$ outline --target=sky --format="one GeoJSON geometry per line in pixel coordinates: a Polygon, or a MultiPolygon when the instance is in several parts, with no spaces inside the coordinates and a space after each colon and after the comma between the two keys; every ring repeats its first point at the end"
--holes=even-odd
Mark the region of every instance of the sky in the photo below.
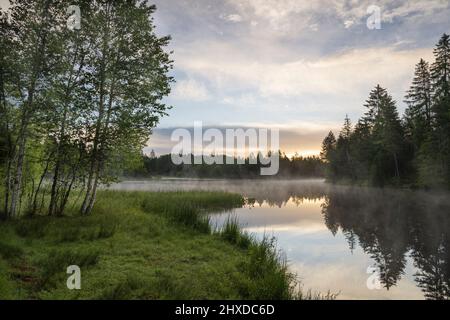
{"type": "MultiPolygon", "coordinates": [[[[146,150],[154,149],[158,153],[170,152],[170,133],[175,128],[192,127],[195,121],[202,121],[205,127],[280,128],[281,148],[289,154],[297,152],[303,155],[319,153],[321,141],[330,129],[337,133],[346,114],[355,122],[364,112],[363,104],[372,88],[377,84],[386,87],[396,100],[401,115],[404,109],[403,97],[410,83],[416,63],[422,58],[432,62],[432,49],[444,32],[450,33],[450,0],[406,1],[308,0],[155,0],[149,2],[156,4],[155,22],[158,35],[171,35],[172,40],[167,50],[173,50],[174,69],[172,73],[176,80],[171,94],[165,101],[173,107],[155,130],[146,150]],[[381,29],[367,28],[368,7],[379,6],[381,15],[381,29]]],[[[0,0],[0,7],[7,1],[0,0]]]]}
{"type": "Polygon", "coordinates": [[[409,1],[401,0],[392,1],[316,0],[157,0],[155,21],[159,35],[170,34],[173,38],[169,49],[173,50],[175,85],[167,102],[174,106],[169,117],[162,120],[158,127],[170,130],[156,130],[150,146],[163,153],[171,127],[191,127],[194,121],[202,121],[205,127],[256,127],[279,128],[281,132],[281,148],[288,153],[317,154],[323,138],[330,129],[338,131],[346,114],[355,122],[364,112],[363,104],[372,88],[378,83],[388,89],[395,99],[402,115],[404,108],[403,97],[413,76],[414,66],[421,58],[433,61],[432,49],[443,33],[450,32],[450,0],[409,1]],[[379,6],[381,14],[381,29],[367,28],[368,8],[372,5],[379,6]]]}

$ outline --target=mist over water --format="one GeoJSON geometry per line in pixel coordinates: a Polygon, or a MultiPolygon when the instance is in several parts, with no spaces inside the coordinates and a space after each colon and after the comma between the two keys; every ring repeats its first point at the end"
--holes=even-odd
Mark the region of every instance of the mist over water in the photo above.
{"type": "Polygon", "coordinates": [[[152,191],[189,190],[220,190],[239,193],[247,198],[247,205],[232,212],[212,214],[212,221],[219,226],[231,215],[236,216],[243,227],[258,237],[268,234],[276,237],[279,248],[286,254],[292,270],[298,273],[305,289],[340,292],[339,299],[450,299],[450,201],[447,193],[369,188],[330,185],[321,180],[213,180],[163,179],[147,181],[128,181],[113,185],[111,189],[152,191]],[[380,285],[379,289],[373,288],[374,270],[380,285]]]}

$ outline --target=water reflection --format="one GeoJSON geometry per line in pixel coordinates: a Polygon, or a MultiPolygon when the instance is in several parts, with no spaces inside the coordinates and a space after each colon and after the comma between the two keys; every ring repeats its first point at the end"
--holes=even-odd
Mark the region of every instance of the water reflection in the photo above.
{"type": "MultiPolygon", "coordinates": [[[[126,182],[112,187],[123,190],[222,190],[240,193],[248,198],[248,205],[233,212],[247,229],[258,236],[271,231],[278,239],[279,245],[286,253],[293,266],[303,278],[308,287],[323,290],[342,291],[341,298],[387,298],[404,299],[409,298],[450,299],[450,201],[447,194],[433,194],[424,192],[402,191],[397,190],[333,186],[318,180],[288,181],[271,181],[187,180],[181,179],[146,182],[126,182]],[[367,274],[366,270],[369,265],[376,266],[383,290],[369,290],[366,285],[367,274]]],[[[219,214],[212,219],[219,225],[227,218],[227,214],[219,214]]]]}
{"type": "Polygon", "coordinates": [[[380,280],[384,288],[389,289],[397,284],[404,274],[407,255],[413,259],[414,266],[417,270],[414,275],[416,283],[422,290],[426,298],[433,299],[450,299],[450,240],[449,236],[450,226],[450,208],[447,197],[415,192],[406,192],[366,189],[343,188],[343,189],[334,188],[327,196],[322,206],[322,212],[326,226],[334,234],[341,229],[351,249],[358,245],[374,260],[379,270],[380,280]]]}

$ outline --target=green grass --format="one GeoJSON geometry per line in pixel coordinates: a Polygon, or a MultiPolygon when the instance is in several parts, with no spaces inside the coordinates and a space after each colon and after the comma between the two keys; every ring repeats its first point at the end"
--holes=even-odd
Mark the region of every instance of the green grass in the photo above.
{"type": "Polygon", "coordinates": [[[306,292],[302,291],[301,283],[297,280],[297,275],[289,271],[286,257],[276,248],[276,239],[273,237],[263,236],[262,240],[258,240],[250,234],[242,230],[236,217],[230,216],[225,222],[222,228],[217,231],[222,239],[238,247],[247,251],[248,260],[244,261],[242,269],[248,277],[252,280],[241,293],[244,298],[258,299],[265,300],[271,299],[284,300],[319,300],[323,299],[330,300],[336,299],[337,295],[330,292],[323,294],[319,292],[314,293],[310,290],[306,292]]]}
{"type": "Polygon", "coordinates": [[[239,225],[236,217],[229,216],[225,223],[223,226],[218,232],[222,239],[243,249],[247,249],[256,243],[251,235],[246,232],[242,231],[239,225]]]}
{"type": "Polygon", "coordinates": [[[74,212],[70,215],[59,218],[38,216],[0,223],[0,299],[289,299],[307,297],[300,294],[294,275],[289,272],[285,260],[276,249],[272,239],[265,239],[259,242],[240,230],[235,220],[230,220],[221,231],[212,231],[206,213],[242,206],[243,200],[239,195],[217,192],[134,192],[100,191],[92,216],[80,217],[74,212]],[[66,286],[66,268],[70,265],[78,265],[81,269],[81,290],[68,290],[66,286]]]}

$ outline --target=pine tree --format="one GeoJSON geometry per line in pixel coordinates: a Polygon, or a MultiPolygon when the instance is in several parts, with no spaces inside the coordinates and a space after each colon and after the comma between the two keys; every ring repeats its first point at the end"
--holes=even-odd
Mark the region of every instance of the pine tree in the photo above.
{"type": "Polygon", "coordinates": [[[325,137],[322,143],[322,148],[320,154],[321,159],[328,162],[332,160],[332,156],[334,149],[335,151],[336,143],[336,139],[334,133],[331,131],[329,131],[328,135],[325,137]]]}
{"type": "Polygon", "coordinates": [[[344,139],[349,139],[352,133],[352,126],[350,118],[349,119],[348,114],[346,114],[346,116],[344,120],[344,124],[342,129],[340,132],[339,136],[343,138],[344,139]]]}
{"type": "Polygon", "coordinates": [[[353,171],[356,179],[365,181],[369,179],[369,171],[371,164],[372,156],[374,147],[371,136],[371,127],[367,120],[361,117],[355,126],[353,133],[350,138],[351,150],[350,150],[352,159],[353,171]]]}
{"type": "Polygon", "coordinates": [[[378,121],[381,114],[382,105],[385,101],[387,95],[387,90],[383,88],[378,84],[370,93],[368,98],[363,106],[367,109],[361,120],[372,130],[374,127],[376,122],[378,121]]]}
{"type": "Polygon", "coordinates": [[[353,166],[351,159],[351,150],[350,146],[351,140],[350,140],[352,133],[352,127],[351,122],[347,114],[346,115],[343,126],[339,134],[336,144],[336,156],[338,163],[338,175],[343,178],[347,178],[354,179],[354,175],[353,166]]]}
{"type": "Polygon", "coordinates": [[[382,185],[387,181],[394,177],[398,181],[400,177],[401,167],[400,169],[401,155],[404,143],[403,140],[404,132],[400,121],[395,102],[385,89],[378,84],[371,92],[364,106],[368,109],[360,121],[358,127],[358,134],[364,134],[369,136],[369,142],[372,146],[364,156],[369,158],[362,160],[369,164],[369,179],[375,184],[382,185]]]}
{"type": "Polygon", "coordinates": [[[449,35],[444,34],[439,41],[434,51],[435,61],[432,65],[431,69],[432,89],[432,96],[433,104],[432,109],[434,133],[433,138],[433,143],[439,167],[440,174],[437,174],[445,180],[441,182],[450,185],[450,39],[449,35]]]}
{"type": "Polygon", "coordinates": [[[386,93],[382,98],[380,111],[377,117],[377,120],[375,124],[374,131],[375,143],[381,145],[383,150],[385,150],[392,158],[395,170],[395,176],[398,180],[400,177],[400,159],[404,144],[403,142],[404,134],[403,130],[395,102],[390,95],[386,93]]]}
{"type": "Polygon", "coordinates": [[[405,113],[406,130],[409,137],[410,138],[416,152],[427,138],[431,132],[431,79],[429,65],[425,60],[421,59],[417,65],[416,64],[415,72],[412,84],[405,97],[405,102],[407,106],[405,113]]]}
{"type": "Polygon", "coordinates": [[[422,186],[430,187],[450,187],[450,36],[444,34],[434,49],[435,61],[431,66],[422,58],[416,66],[413,81],[405,96],[406,109],[403,123],[400,119],[395,102],[385,89],[378,85],[371,91],[364,105],[367,109],[363,116],[359,119],[352,133],[350,123],[347,116],[332,153],[332,157],[327,156],[328,166],[333,173],[334,178],[345,178],[349,177],[378,185],[382,185],[386,183],[399,183],[412,182],[422,186]]]}
{"type": "Polygon", "coordinates": [[[336,164],[335,154],[336,150],[336,139],[334,134],[331,130],[324,139],[322,143],[322,148],[320,154],[321,159],[327,163],[326,174],[327,178],[331,180],[335,180],[337,175],[336,164]]]}
{"type": "Polygon", "coordinates": [[[441,100],[448,99],[450,92],[450,35],[444,34],[439,41],[434,50],[435,61],[431,67],[431,75],[433,88],[433,97],[435,103],[441,100]]]}

